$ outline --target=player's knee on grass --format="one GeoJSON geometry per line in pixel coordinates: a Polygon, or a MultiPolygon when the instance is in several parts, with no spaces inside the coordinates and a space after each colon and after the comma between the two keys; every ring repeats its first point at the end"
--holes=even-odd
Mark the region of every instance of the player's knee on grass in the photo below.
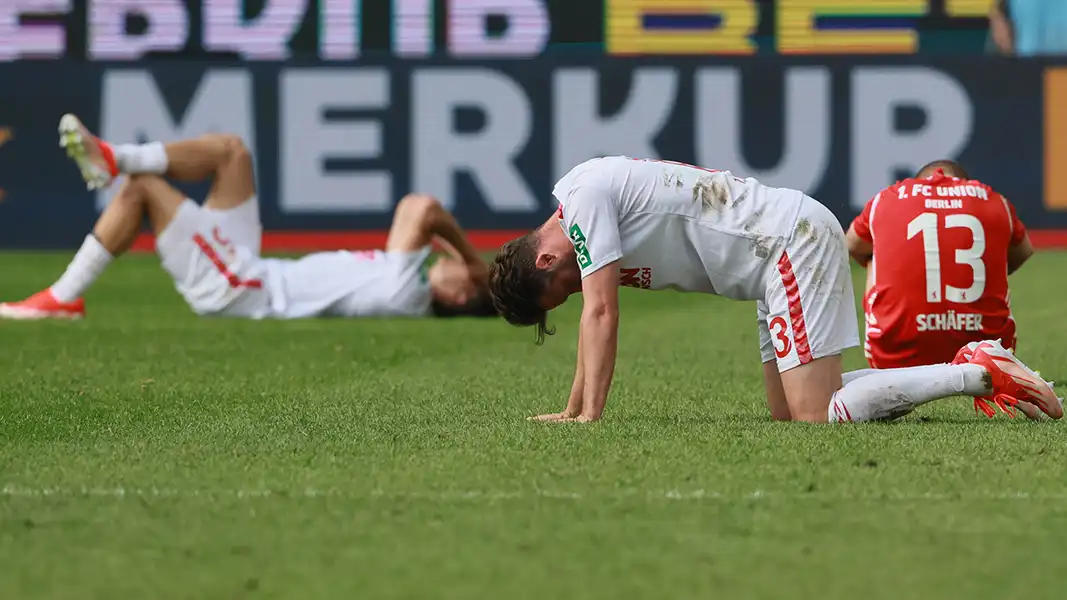
{"type": "Polygon", "coordinates": [[[828,421],[828,411],[832,395],[842,387],[842,363],[840,354],[820,358],[781,373],[781,381],[792,420],[796,421],[824,423],[828,421]]]}
{"type": "Polygon", "coordinates": [[[409,252],[417,250],[430,244],[432,237],[432,231],[431,226],[437,213],[444,210],[436,199],[428,195],[422,194],[408,194],[400,200],[394,213],[394,217],[387,241],[386,250],[396,252],[409,252]]]}

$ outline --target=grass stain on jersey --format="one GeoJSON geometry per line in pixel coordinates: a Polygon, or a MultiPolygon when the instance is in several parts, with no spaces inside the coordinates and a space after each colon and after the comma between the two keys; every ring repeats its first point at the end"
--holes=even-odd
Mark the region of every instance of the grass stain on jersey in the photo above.
{"type": "Polygon", "coordinates": [[[681,177],[674,173],[668,172],[664,172],[664,186],[669,188],[674,187],[675,189],[680,190],[684,187],[684,183],[681,177]]]}
{"type": "Polygon", "coordinates": [[[814,266],[809,268],[811,273],[811,287],[817,290],[825,286],[826,269],[824,263],[818,263],[814,266]]]}
{"type": "Polygon", "coordinates": [[[731,206],[735,208],[741,204],[747,199],[748,195],[748,189],[743,189],[739,195],[733,199],[731,206]]]}
{"type": "Polygon", "coordinates": [[[771,253],[771,244],[769,240],[765,238],[755,238],[751,240],[751,247],[755,256],[760,259],[767,259],[771,253]]]}
{"type": "Polygon", "coordinates": [[[722,179],[711,175],[705,175],[698,178],[697,182],[692,186],[693,202],[700,202],[705,213],[715,213],[719,212],[726,207],[730,200],[730,189],[722,179]]]}
{"type": "Polygon", "coordinates": [[[819,241],[819,232],[807,218],[802,218],[797,221],[795,228],[795,234],[804,237],[808,243],[815,243],[819,241]]]}
{"type": "Polygon", "coordinates": [[[766,207],[761,207],[752,213],[741,225],[742,229],[747,232],[751,232],[754,227],[759,223],[765,213],[766,207]]]}

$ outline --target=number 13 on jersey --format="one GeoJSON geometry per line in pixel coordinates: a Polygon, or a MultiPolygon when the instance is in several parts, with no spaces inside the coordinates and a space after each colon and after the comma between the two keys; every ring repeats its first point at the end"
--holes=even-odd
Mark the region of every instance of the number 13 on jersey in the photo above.
{"type": "Polygon", "coordinates": [[[956,263],[970,267],[973,275],[972,284],[966,288],[959,288],[949,285],[943,285],[941,266],[941,249],[939,235],[939,214],[929,212],[920,214],[908,224],[907,236],[909,240],[921,235],[924,248],[926,284],[926,297],[928,302],[941,302],[945,300],[956,303],[970,303],[979,300],[985,291],[986,277],[986,269],[983,257],[986,247],[985,231],[980,220],[973,215],[956,213],[945,215],[943,225],[945,229],[958,228],[966,228],[971,231],[973,239],[971,247],[956,249],[954,259],[956,263]]]}

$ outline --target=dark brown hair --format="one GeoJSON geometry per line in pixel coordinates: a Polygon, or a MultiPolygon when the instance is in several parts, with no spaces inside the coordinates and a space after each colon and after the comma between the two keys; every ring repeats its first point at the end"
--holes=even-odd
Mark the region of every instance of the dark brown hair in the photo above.
{"type": "Polygon", "coordinates": [[[498,253],[490,267],[489,285],[493,303],[499,313],[510,324],[523,327],[536,326],[536,340],[538,345],[543,344],[546,335],[553,335],[555,331],[547,326],[547,311],[541,307],[540,301],[548,285],[551,273],[536,266],[538,242],[537,232],[535,231],[505,244],[498,253]]]}
{"type": "Polygon", "coordinates": [[[951,160],[944,159],[933,161],[923,166],[916,175],[917,179],[932,174],[937,169],[941,169],[946,176],[959,178],[969,180],[970,177],[960,164],[951,160]]]}

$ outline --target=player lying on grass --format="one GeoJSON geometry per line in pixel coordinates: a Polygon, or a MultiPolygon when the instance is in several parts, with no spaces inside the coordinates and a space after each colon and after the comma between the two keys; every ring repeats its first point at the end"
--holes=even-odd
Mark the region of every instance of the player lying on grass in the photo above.
{"type": "Polygon", "coordinates": [[[669,288],[757,301],[764,380],[773,419],[821,422],[885,420],[898,417],[931,400],[960,394],[998,398],[1006,405],[1029,401],[1055,419],[1063,416],[1062,402],[1046,382],[995,341],[983,342],[957,364],[843,373],[841,351],[858,345],[857,319],[844,234],[835,216],[821,204],[796,190],[772,188],[719,171],[657,160],[610,157],[586,161],[565,175],[553,189],[560,209],[538,229],[504,246],[490,268],[490,288],[499,311],[513,325],[536,326],[539,343],[547,333],[547,312],[577,292],[583,295],[576,371],[567,406],[562,412],[534,417],[544,421],[600,419],[608,396],[616,361],[620,285],[649,289],[669,288]]]}
{"type": "MultiPolygon", "coordinates": [[[[1025,228],[1010,202],[990,187],[970,178],[959,164],[948,160],[937,160],[923,167],[914,178],[903,180],[877,193],[851,225],[846,237],[850,254],[869,271],[863,304],[865,316],[865,355],[873,368],[898,368],[951,362],[960,346],[986,339],[1001,339],[1010,350],[1016,347],[1016,325],[1011,313],[1008,277],[1032,256],[1033,248],[1025,228]]],[[[976,401],[976,407],[991,417],[993,408],[988,401],[976,401]]],[[[1031,417],[1035,413],[1025,404],[1019,406],[1031,417]]]]}
{"type": "Polygon", "coordinates": [[[129,176],[101,216],[63,275],[53,286],[23,301],[0,305],[0,316],[13,319],[78,318],[84,315],[82,295],[114,258],[130,248],[146,215],[156,236],[156,247],[165,270],[173,277],[177,290],[197,314],[252,318],[495,315],[485,284],[487,268],[450,214],[428,196],[410,195],[399,202],[384,251],[315,253],[296,260],[260,258],[261,227],[250,153],[238,138],[227,135],[210,135],[169,144],[111,145],[92,136],[73,115],[65,115],[60,122],[61,143],[76,162],[91,190],[107,186],[121,173],[129,176]],[[163,177],[184,181],[214,180],[204,206],[198,206],[166,182],[163,177]],[[440,242],[448,254],[424,271],[432,241],[440,242]]]}

